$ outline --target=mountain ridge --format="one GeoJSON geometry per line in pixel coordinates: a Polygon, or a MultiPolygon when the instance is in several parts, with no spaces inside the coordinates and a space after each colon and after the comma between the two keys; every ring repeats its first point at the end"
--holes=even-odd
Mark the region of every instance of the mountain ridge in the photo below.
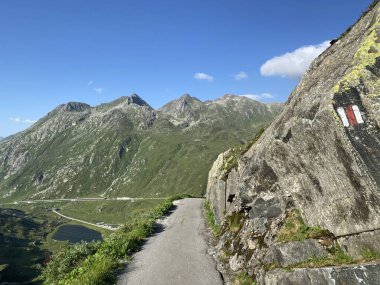
{"type": "Polygon", "coordinates": [[[281,104],[275,107],[243,98],[232,98],[230,103],[223,105],[212,102],[206,103],[187,95],[168,103],[166,108],[154,109],[137,95],[120,97],[109,103],[105,103],[92,107],[86,103],[68,102],[58,106],[26,130],[0,142],[0,197],[7,200],[88,196],[92,195],[105,196],[147,196],[160,197],[175,193],[188,192],[195,195],[200,195],[204,193],[207,181],[207,172],[218,153],[241,141],[249,140],[256,130],[273,119],[281,109],[281,104]],[[198,169],[193,169],[197,161],[203,161],[198,169]],[[190,181],[200,181],[195,184],[190,181]]]}

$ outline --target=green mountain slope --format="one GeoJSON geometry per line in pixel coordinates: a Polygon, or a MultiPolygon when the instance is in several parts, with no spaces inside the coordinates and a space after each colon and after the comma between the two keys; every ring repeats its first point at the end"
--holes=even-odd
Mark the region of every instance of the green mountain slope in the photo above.
{"type": "Polygon", "coordinates": [[[59,106],[27,130],[0,142],[0,196],[5,202],[23,199],[35,199],[95,196],[128,196],[161,197],[184,192],[196,195],[204,194],[206,187],[208,170],[219,153],[252,137],[259,127],[271,121],[282,108],[282,104],[263,104],[244,97],[228,95],[213,101],[202,102],[188,95],[182,97],[169,103],[156,111],[135,94],[129,97],[123,97],[110,103],[92,107],[86,104],[73,102],[59,106]]]}

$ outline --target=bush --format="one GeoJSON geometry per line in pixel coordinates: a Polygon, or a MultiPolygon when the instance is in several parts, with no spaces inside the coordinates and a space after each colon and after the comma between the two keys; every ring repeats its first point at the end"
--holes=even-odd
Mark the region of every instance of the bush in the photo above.
{"type": "Polygon", "coordinates": [[[70,246],[64,250],[53,256],[51,261],[49,262],[42,275],[42,278],[45,280],[46,284],[53,284],[51,285],[59,284],[59,281],[65,278],[65,276],[71,272],[75,268],[79,267],[82,261],[86,259],[90,255],[95,254],[100,245],[100,242],[92,243],[83,242],[70,246]]]}

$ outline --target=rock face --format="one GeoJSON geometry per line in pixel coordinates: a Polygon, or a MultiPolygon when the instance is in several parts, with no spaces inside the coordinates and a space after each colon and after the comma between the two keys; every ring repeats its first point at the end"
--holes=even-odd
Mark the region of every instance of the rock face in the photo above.
{"type": "Polygon", "coordinates": [[[206,188],[208,170],[218,153],[233,145],[250,138],[252,131],[269,122],[281,111],[282,105],[267,105],[239,96],[230,96],[226,99],[203,102],[187,94],[171,102],[158,111],[154,109],[137,94],[126,97],[122,97],[112,102],[93,107],[84,103],[70,102],[57,107],[27,130],[1,141],[0,146],[0,200],[7,201],[50,198],[96,196],[142,196],[165,197],[178,193],[187,193],[197,195],[203,195],[206,188]]]}
{"type": "Polygon", "coordinates": [[[276,271],[272,272],[265,277],[265,285],[292,285],[296,284],[309,285],[329,285],[342,284],[347,285],[370,284],[374,285],[379,284],[380,276],[380,264],[364,264],[359,266],[330,267],[313,269],[309,270],[305,269],[297,269],[292,272],[285,273],[280,271],[276,271]]]}
{"type": "MultiPolygon", "coordinates": [[[[238,159],[238,164],[231,170],[227,163],[233,159],[226,153],[220,155],[209,174],[207,196],[214,209],[217,222],[221,223],[223,232],[218,247],[221,252],[226,247],[234,260],[236,253],[245,259],[245,267],[238,270],[246,270],[264,285],[265,274],[276,259],[276,254],[268,261],[268,256],[273,249],[280,250],[282,257],[276,266],[281,268],[297,262],[291,260],[299,252],[305,260],[312,257],[312,253],[304,255],[308,246],[304,244],[289,244],[286,250],[282,250],[278,236],[292,211],[299,210],[306,226],[320,230],[320,237],[332,238],[336,249],[338,245],[347,253],[357,259],[364,250],[380,251],[379,235],[380,223],[380,79],[380,5],[376,4],[354,25],[350,31],[338,40],[313,62],[301,81],[291,95],[282,113],[270,126],[256,143],[238,159]],[[242,216],[239,232],[231,233],[228,225],[232,217],[237,214],[242,216]]],[[[265,284],[331,284],[327,283],[272,283],[265,284]]],[[[224,270],[231,271],[231,267],[226,266],[224,270]]]]}

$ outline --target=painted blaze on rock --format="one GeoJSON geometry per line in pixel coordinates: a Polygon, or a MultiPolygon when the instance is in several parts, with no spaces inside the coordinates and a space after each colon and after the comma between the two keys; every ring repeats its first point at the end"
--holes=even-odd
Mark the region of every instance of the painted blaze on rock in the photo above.
{"type": "Polygon", "coordinates": [[[345,132],[348,138],[358,155],[357,162],[360,164],[361,168],[367,170],[366,172],[370,174],[375,181],[380,190],[380,133],[378,124],[371,116],[363,104],[361,96],[366,96],[367,94],[359,92],[362,88],[357,87],[345,90],[341,93],[336,93],[334,96],[334,108],[340,117],[345,128],[345,132]],[[346,110],[343,114],[342,110],[346,110]]]}

